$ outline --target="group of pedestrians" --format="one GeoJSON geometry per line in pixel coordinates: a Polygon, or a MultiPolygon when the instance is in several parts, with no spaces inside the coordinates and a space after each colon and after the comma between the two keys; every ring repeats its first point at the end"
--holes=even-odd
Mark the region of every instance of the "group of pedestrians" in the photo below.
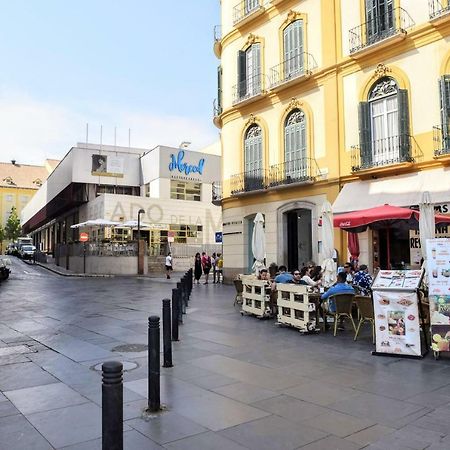
{"type": "Polygon", "coordinates": [[[220,283],[221,279],[223,282],[223,259],[221,253],[214,253],[210,256],[204,251],[201,255],[197,252],[194,259],[194,278],[197,284],[200,284],[200,280],[203,274],[205,276],[203,284],[209,284],[209,275],[212,269],[213,277],[213,283],[220,283]]]}

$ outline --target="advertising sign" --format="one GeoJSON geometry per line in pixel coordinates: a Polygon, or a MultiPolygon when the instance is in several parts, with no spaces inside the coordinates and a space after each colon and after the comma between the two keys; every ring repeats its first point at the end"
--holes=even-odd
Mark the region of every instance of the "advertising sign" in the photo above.
{"type": "Polygon", "coordinates": [[[215,232],[215,243],[222,243],[223,241],[223,237],[222,232],[215,232]]]}
{"type": "Polygon", "coordinates": [[[422,277],[422,270],[380,270],[372,286],[372,289],[380,288],[397,289],[409,289],[413,290],[419,287],[422,277]]]}
{"type": "Polygon", "coordinates": [[[124,170],[124,161],[123,157],[116,156],[112,155],[107,155],[93,154],[92,157],[92,164],[91,173],[92,175],[103,176],[118,177],[123,178],[124,170]]]}
{"type": "Polygon", "coordinates": [[[427,240],[427,266],[429,289],[430,315],[431,332],[432,340],[431,346],[433,351],[437,352],[446,351],[450,351],[450,239],[445,238],[441,239],[433,239],[427,240]]]}
{"type": "Polygon", "coordinates": [[[389,290],[373,291],[376,334],[376,352],[381,353],[398,354],[414,356],[421,356],[421,344],[417,296],[416,292],[397,292],[389,290]]]}

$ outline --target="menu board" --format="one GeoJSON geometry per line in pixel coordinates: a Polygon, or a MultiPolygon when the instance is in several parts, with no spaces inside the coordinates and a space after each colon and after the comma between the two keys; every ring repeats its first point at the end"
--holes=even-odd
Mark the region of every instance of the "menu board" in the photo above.
{"type": "Polygon", "coordinates": [[[422,270],[380,270],[372,286],[372,289],[380,288],[397,289],[401,289],[414,290],[418,288],[420,284],[423,274],[422,270]]]}
{"type": "Polygon", "coordinates": [[[376,331],[376,353],[399,354],[413,356],[421,356],[421,344],[417,296],[417,292],[402,292],[390,290],[374,290],[373,295],[376,331]]]}
{"type": "Polygon", "coordinates": [[[430,313],[430,318],[432,342],[431,346],[433,350],[437,352],[444,351],[450,351],[450,239],[445,238],[427,240],[427,264],[429,291],[430,313]]]}

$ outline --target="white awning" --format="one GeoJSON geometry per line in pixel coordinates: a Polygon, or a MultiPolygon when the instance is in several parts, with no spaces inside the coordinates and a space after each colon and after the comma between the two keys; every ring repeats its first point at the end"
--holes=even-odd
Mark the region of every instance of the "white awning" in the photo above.
{"type": "Polygon", "coordinates": [[[407,207],[415,205],[419,205],[424,191],[430,192],[431,200],[433,204],[439,204],[450,203],[450,168],[442,168],[422,171],[411,174],[394,176],[375,180],[359,181],[348,183],[342,189],[333,205],[333,213],[341,213],[365,209],[387,204],[395,206],[407,207]]]}

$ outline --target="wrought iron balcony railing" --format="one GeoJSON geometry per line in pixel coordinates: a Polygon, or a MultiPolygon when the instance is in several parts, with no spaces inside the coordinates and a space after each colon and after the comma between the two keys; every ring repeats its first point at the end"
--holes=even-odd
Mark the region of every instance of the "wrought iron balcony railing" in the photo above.
{"type": "Polygon", "coordinates": [[[450,155],[450,133],[443,133],[441,126],[433,126],[433,137],[434,153],[435,157],[446,155],[450,155]]]}
{"type": "Polygon", "coordinates": [[[252,76],[248,77],[244,80],[233,86],[233,105],[244,101],[262,94],[263,90],[263,74],[257,74],[252,76]]]}
{"type": "Polygon", "coordinates": [[[263,10],[264,6],[266,0],[241,0],[237,5],[233,7],[233,25],[237,25],[245,19],[263,10]]]}
{"type": "Polygon", "coordinates": [[[222,37],[222,26],[220,25],[215,25],[213,30],[214,34],[214,41],[216,42],[221,41],[222,37]]]}
{"type": "Polygon", "coordinates": [[[270,69],[270,89],[273,89],[292,80],[311,74],[313,69],[317,68],[317,64],[313,56],[307,52],[303,52],[288,59],[270,69]]]}
{"type": "Polygon", "coordinates": [[[253,169],[255,170],[248,171],[238,174],[231,176],[230,182],[231,192],[232,195],[248,192],[256,191],[265,189],[267,185],[267,171],[264,169],[253,169]]]}
{"type": "Polygon", "coordinates": [[[390,10],[384,14],[379,15],[357,27],[354,28],[349,31],[349,42],[350,54],[352,54],[395,35],[406,34],[406,30],[413,26],[414,22],[405,9],[398,7],[390,10]]]}
{"type": "Polygon", "coordinates": [[[404,134],[366,142],[360,145],[351,147],[351,152],[352,172],[393,165],[408,162],[416,162],[421,158],[421,153],[410,135],[404,134]]]}
{"type": "Polygon", "coordinates": [[[443,0],[429,0],[429,14],[430,20],[436,19],[437,18],[450,13],[450,2],[449,2],[445,5],[443,0]]]}
{"type": "Polygon", "coordinates": [[[222,183],[219,181],[212,183],[212,203],[216,205],[220,205],[223,198],[223,194],[222,183]]]}
{"type": "Polygon", "coordinates": [[[271,166],[270,168],[268,180],[268,187],[271,187],[296,183],[307,183],[314,182],[320,173],[319,168],[315,159],[305,157],[300,159],[285,162],[271,166]]]}
{"type": "Polygon", "coordinates": [[[223,112],[223,108],[220,101],[216,98],[213,102],[213,117],[218,117],[223,112]]]}

